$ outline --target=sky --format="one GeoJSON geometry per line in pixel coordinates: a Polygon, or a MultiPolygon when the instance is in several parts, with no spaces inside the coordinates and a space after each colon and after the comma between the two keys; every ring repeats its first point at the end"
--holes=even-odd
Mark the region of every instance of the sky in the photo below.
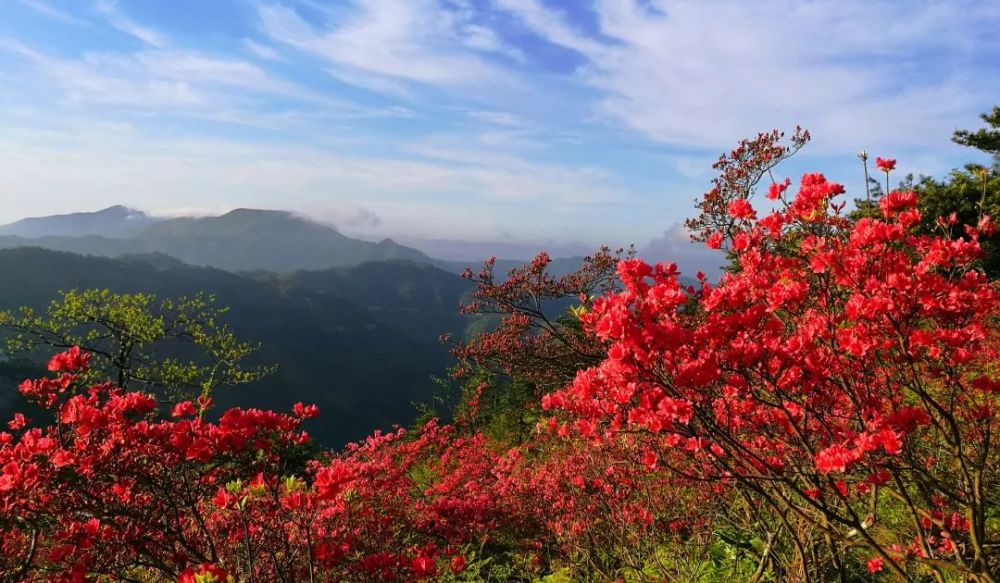
{"type": "Polygon", "coordinates": [[[336,225],[345,232],[374,237],[598,244],[642,243],[681,233],[677,225],[693,213],[692,200],[711,185],[713,161],[742,138],[775,128],[807,127],[815,139],[779,173],[795,178],[805,171],[822,171],[855,193],[864,186],[857,151],[898,158],[900,172],[942,175],[977,156],[949,141],[953,129],[978,126],[978,114],[1000,102],[1000,1],[596,0],[1,0],[0,13],[0,224],[26,216],[94,210],[119,203],[159,215],[216,214],[240,207],[292,210],[336,225]]]}

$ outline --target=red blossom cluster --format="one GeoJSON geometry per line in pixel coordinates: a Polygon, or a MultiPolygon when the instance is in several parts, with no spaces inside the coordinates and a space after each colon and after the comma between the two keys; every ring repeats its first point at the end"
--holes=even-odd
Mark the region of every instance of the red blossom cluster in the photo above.
{"type": "Polygon", "coordinates": [[[455,572],[466,565],[459,548],[501,528],[497,493],[474,480],[488,474],[495,461],[480,439],[451,440],[451,429],[430,424],[413,440],[401,432],[375,436],[326,464],[315,460],[297,468],[303,477],[295,477],[295,461],[308,437],[298,429],[302,420],[318,413],[315,406],[296,405],[292,416],[257,410],[229,409],[215,423],[203,419],[210,401],[177,403],[165,419],[153,396],[104,384],[83,389],[75,382],[87,365],[87,356],[75,348],[51,358],[49,370],[62,372],[57,378],[25,382],[22,394],[48,408],[56,419],[50,426],[28,428],[21,414],[10,425],[13,432],[0,433],[0,569],[4,580],[84,581],[99,574],[122,581],[149,578],[223,582],[234,572],[242,580],[402,580],[434,576],[442,560],[455,572]],[[412,474],[417,464],[426,475],[425,486],[412,474]]]}
{"type": "Polygon", "coordinates": [[[728,213],[738,221],[728,240],[740,267],[715,285],[706,283],[691,297],[678,282],[675,266],[628,260],[617,266],[624,290],[600,298],[582,319],[587,330],[607,343],[607,357],[600,365],[580,372],[571,385],[544,398],[546,409],[572,412],[572,430],[597,439],[639,429],[662,437],[657,455],[686,455],[683,472],[730,485],[842,544],[863,546],[878,554],[869,567],[904,576],[911,563],[978,576],[988,572],[987,517],[997,480],[992,436],[998,428],[996,382],[1000,293],[975,266],[982,255],[977,236],[994,228],[988,220],[966,238],[918,236],[907,229],[920,220],[913,192],[892,192],[881,200],[884,219],[845,220],[832,198],[845,191],[819,174],[805,174],[795,197],[760,221],[748,204],[730,203],[728,213]],[[899,504],[914,517],[910,527],[874,528],[884,498],[899,504]],[[949,523],[949,515],[966,517],[949,523]]]}
{"type": "MultiPolygon", "coordinates": [[[[468,549],[507,549],[535,559],[524,568],[537,571],[550,559],[542,555],[566,556],[559,544],[592,531],[597,506],[576,502],[588,484],[615,501],[637,489],[626,471],[614,472],[609,458],[591,455],[586,466],[579,456],[535,458],[529,452],[495,450],[482,435],[459,435],[454,428],[432,422],[414,435],[401,431],[373,436],[328,461],[295,462],[307,437],[298,428],[302,420],[317,413],[315,406],[296,405],[292,416],[257,410],[228,409],[215,423],[204,420],[210,401],[177,403],[165,418],[153,396],[104,384],[84,389],[75,381],[86,368],[87,358],[76,349],[54,356],[49,369],[62,372],[55,383],[42,380],[24,383],[23,394],[48,407],[56,419],[50,426],[28,428],[21,414],[11,423],[12,433],[0,433],[0,571],[6,579],[81,581],[99,575],[125,580],[151,578],[182,581],[273,580],[410,580],[464,572],[469,566],[468,549]],[[557,512],[545,517],[538,512],[543,495],[557,512]]],[[[632,521],[649,514],[636,508],[626,512],[632,521]]]]}
{"type": "MultiPolygon", "coordinates": [[[[698,217],[687,220],[685,224],[697,240],[707,242],[710,247],[718,249],[726,238],[731,239],[738,229],[740,221],[757,217],[749,200],[753,195],[756,186],[762,178],[770,174],[772,169],[804,147],[810,139],[809,132],[797,127],[787,146],[782,143],[783,133],[777,130],[758,134],[755,138],[742,140],[736,148],[720,157],[712,167],[720,173],[713,181],[713,188],[696,201],[696,207],[700,213],[698,217]]],[[[768,198],[776,199],[785,189],[775,184],[768,192],[768,198]]]]}
{"type": "Polygon", "coordinates": [[[82,390],[75,381],[87,364],[75,351],[54,356],[51,369],[64,371],[51,393],[37,393],[40,381],[25,384],[31,397],[50,405],[56,422],[44,428],[21,426],[0,436],[0,573],[11,579],[85,581],[94,576],[185,581],[284,580],[404,581],[426,579],[480,567],[482,555],[514,556],[525,573],[544,574],[555,562],[571,560],[585,548],[594,551],[624,538],[657,532],[673,535],[693,523],[665,481],[650,480],[644,445],[625,439],[599,446],[548,432],[522,448],[498,448],[481,435],[432,422],[416,432],[377,433],[330,459],[295,464],[308,437],[297,428],[303,419],[317,414],[314,406],[295,405],[293,416],[254,410],[228,409],[215,423],[204,420],[210,401],[177,403],[165,418],[152,396],[103,384],[82,390]]]}
{"type": "Polygon", "coordinates": [[[126,578],[139,564],[172,577],[193,565],[217,563],[221,551],[214,543],[213,525],[204,505],[219,483],[225,483],[251,471],[274,472],[308,439],[298,428],[301,419],[267,411],[231,409],[215,424],[199,416],[209,403],[203,399],[198,410],[188,401],[174,407],[174,420],[160,417],[160,406],[151,394],[124,391],[107,383],[84,388],[77,383],[78,375],[86,371],[88,359],[77,347],[51,358],[48,369],[61,372],[58,377],[24,382],[21,394],[48,409],[54,421],[45,427],[31,427],[19,414],[0,437],[0,528],[1,537],[0,572],[8,579],[84,580],[87,574],[126,578]]]}
{"type": "Polygon", "coordinates": [[[875,162],[876,167],[884,172],[888,173],[895,169],[896,164],[896,160],[892,158],[886,158],[876,157],[875,162]]]}

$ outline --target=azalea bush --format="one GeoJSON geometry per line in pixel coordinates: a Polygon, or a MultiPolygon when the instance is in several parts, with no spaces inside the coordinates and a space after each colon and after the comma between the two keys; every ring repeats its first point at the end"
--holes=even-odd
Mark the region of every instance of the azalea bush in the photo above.
{"type": "Polygon", "coordinates": [[[88,369],[89,355],[76,347],[50,360],[51,377],[24,382],[21,393],[54,412],[55,424],[31,428],[31,421],[19,413],[0,436],[0,571],[6,578],[81,581],[101,576],[113,580],[249,580],[337,580],[376,581],[469,576],[473,581],[492,572],[496,579],[527,578],[573,558],[581,548],[599,548],[612,538],[654,529],[648,499],[664,507],[671,499],[642,482],[628,456],[640,455],[620,450],[618,456],[561,438],[549,445],[543,439],[530,448],[499,450],[482,436],[432,422],[412,434],[403,430],[375,435],[329,459],[304,459],[307,436],[298,429],[301,421],[319,413],[314,406],[297,405],[291,415],[255,410],[229,409],[215,422],[206,421],[210,400],[182,401],[163,416],[151,394],[124,391],[108,383],[92,386],[78,384],[88,369]],[[550,513],[539,513],[539,501],[547,502],[550,513]]]}
{"type": "Polygon", "coordinates": [[[23,383],[22,394],[54,412],[56,423],[43,428],[29,426],[31,421],[18,414],[0,436],[0,570],[5,580],[38,579],[81,581],[102,576],[111,580],[204,580],[209,575],[223,581],[230,576],[249,581],[294,580],[390,580],[437,574],[437,562],[446,557],[452,570],[461,572],[465,559],[441,540],[463,545],[499,528],[498,507],[490,491],[464,487],[493,463],[479,442],[450,441],[450,429],[428,425],[416,439],[403,441],[403,432],[374,436],[328,463],[302,460],[301,448],[309,438],[298,429],[302,420],[317,415],[316,407],[297,405],[291,415],[255,410],[230,409],[215,423],[204,419],[210,400],[178,402],[168,416],[161,415],[153,395],[125,391],[108,383],[87,387],[77,382],[88,369],[89,354],[75,348],[55,356],[48,365],[54,376],[23,383]],[[426,497],[416,496],[422,483],[412,470],[424,461],[426,497]],[[466,477],[449,481],[434,478],[450,474],[466,477]],[[450,456],[452,449],[460,449],[468,455],[450,456]]]}
{"type": "MultiPolygon", "coordinates": [[[[882,216],[852,222],[841,215],[843,187],[818,174],[805,174],[793,195],[788,181],[773,183],[767,191],[775,210],[758,212],[746,196],[734,196],[726,206],[726,230],[707,233],[708,244],[729,248],[738,267],[714,285],[704,280],[694,294],[679,285],[675,266],[627,260],[617,266],[625,290],[600,298],[582,319],[587,330],[607,343],[607,356],[600,365],[580,372],[570,386],[544,397],[544,407],[573,414],[567,422],[579,434],[601,439],[622,431],[642,431],[651,437],[649,460],[667,459],[674,473],[729,486],[736,495],[772,511],[773,519],[760,524],[765,540],[789,545],[786,554],[764,560],[811,580],[826,579],[831,569],[845,577],[851,562],[864,561],[870,574],[885,573],[906,581],[929,575],[936,580],[994,581],[1000,534],[996,513],[999,458],[993,442],[997,427],[998,291],[977,267],[982,254],[978,239],[994,232],[988,215],[962,237],[915,235],[911,229],[921,221],[914,192],[889,192],[880,201],[882,216]]],[[[879,160],[889,170],[895,161],[879,160]]]]}
{"type": "Polygon", "coordinates": [[[78,381],[89,369],[90,354],[75,347],[49,361],[52,377],[26,381],[19,387],[24,396],[52,412],[56,422],[44,427],[31,427],[31,421],[18,413],[0,436],[0,529],[4,553],[0,553],[0,571],[8,578],[84,581],[87,575],[103,575],[115,580],[140,580],[153,571],[172,578],[190,564],[214,563],[227,552],[212,520],[210,504],[219,486],[253,475],[279,475],[291,470],[306,436],[297,430],[301,420],[312,412],[301,407],[294,416],[265,411],[234,409],[226,412],[216,424],[202,419],[211,399],[179,402],[166,417],[151,394],[125,391],[109,383],[89,386],[78,381]]]}
{"type": "MultiPolygon", "coordinates": [[[[18,413],[0,434],[0,579],[71,581],[507,581],[511,580],[686,581],[996,581],[1000,566],[999,464],[995,440],[1000,392],[1000,290],[982,271],[982,241],[996,233],[988,213],[966,226],[943,216],[938,231],[927,232],[916,193],[883,191],[864,214],[845,215],[844,188],[818,173],[778,180],[775,165],[801,147],[808,135],[799,132],[787,147],[774,132],[743,143],[717,164],[722,173],[691,224],[699,239],[730,254],[730,269],[719,281],[682,285],[676,266],[603,251],[567,277],[551,276],[546,255],[502,278],[493,274],[491,261],[474,279],[478,290],[467,311],[498,316],[496,328],[453,347],[468,384],[454,420],[376,434],[339,452],[317,454],[300,424],[319,410],[300,403],[288,414],[248,409],[213,411],[210,397],[163,404],[153,394],[95,381],[90,352],[74,347],[52,357],[48,377],[25,381],[19,391],[52,416],[38,423],[18,413]],[[490,398],[511,408],[531,433],[494,431],[499,407],[483,407],[490,398]],[[755,200],[758,184],[768,178],[765,201],[755,200]]],[[[875,160],[888,179],[896,161],[875,160]]]]}

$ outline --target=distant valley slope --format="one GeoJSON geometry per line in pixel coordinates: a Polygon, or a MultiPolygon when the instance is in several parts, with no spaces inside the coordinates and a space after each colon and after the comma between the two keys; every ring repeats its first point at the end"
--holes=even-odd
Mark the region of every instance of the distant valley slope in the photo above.
{"type": "MultiPolygon", "coordinates": [[[[470,291],[469,283],[454,274],[429,266],[406,262],[386,262],[283,276],[248,277],[216,269],[187,266],[160,255],[134,256],[118,259],[88,257],[36,248],[0,249],[0,309],[13,309],[23,305],[43,307],[63,289],[106,288],[119,292],[146,292],[169,298],[204,291],[214,294],[220,305],[232,307],[227,320],[241,337],[263,343],[259,362],[278,364],[278,373],[258,383],[220,390],[216,396],[220,405],[288,409],[297,401],[318,404],[324,414],[308,428],[323,444],[338,445],[364,436],[376,428],[389,428],[395,423],[408,423],[415,417],[414,402],[428,402],[435,388],[430,376],[443,374],[452,360],[436,337],[444,331],[462,332],[467,321],[456,312],[462,295],[470,291]]],[[[0,362],[0,418],[5,418],[16,403],[16,386],[27,372],[18,364],[0,362]]]]}

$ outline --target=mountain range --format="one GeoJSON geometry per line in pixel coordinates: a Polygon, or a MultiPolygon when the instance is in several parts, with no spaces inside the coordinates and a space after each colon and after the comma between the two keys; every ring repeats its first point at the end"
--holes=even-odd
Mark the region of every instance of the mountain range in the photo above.
{"type": "Polygon", "coordinates": [[[115,257],[130,254],[163,253],[190,265],[214,267],[231,271],[269,271],[286,273],[301,270],[351,266],[371,261],[404,260],[433,264],[434,260],[415,249],[398,244],[389,239],[373,242],[347,237],[334,228],[284,211],[245,209],[237,209],[217,217],[187,217],[167,219],[151,217],[142,212],[117,206],[92,213],[80,213],[23,219],[0,227],[0,248],[33,246],[88,255],[115,257]]]}
{"type": "MultiPolygon", "coordinates": [[[[375,243],[346,236],[333,227],[284,211],[238,209],[216,217],[158,218],[120,205],[95,212],[28,218],[0,228],[0,311],[25,306],[44,308],[61,290],[99,288],[122,293],[144,292],[164,297],[189,296],[201,291],[213,294],[220,305],[229,306],[229,324],[240,337],[263,344],[256,363],[278,365],[276,374],[254,383],[218,392],[218,404],[286,410],[299,401],[318,404],[324,415],[308,427],[320,443],[338,446],[380,429],[413,422],[417,412],[413,403],[431,401],[439,387],[431,377],[444,375],[453,361],[438,337],[444,332],[467,336],[492,325],[495,320],[459,315],[458,306],[472,292],[472,284],[458,276],[472,261],[440,259],[387,239],[375,243]]],[[[15,387],[23,378],[41,373],[42,363],[0,359],[0,419],[23,406],[15,387]]],[[[680,233],[667,232],[653,246],[671,255],[682,255],[690,246],[680,233]]],[[[554,258],[549,270],[558,276],[580,267],[582,256],[554,258]]],[[[499,275],[523,263],[522,259],[499,259],[494,267],[499,275]]],[[[466,246],[466,253],[477,254],[484,248],[466,246]]],[[[457,249],[462,241],[449,241],[457,249]]]]}
{"type": "MultiPolygon", "coordinates": [[[[119,257],[123,255],[161,253],[195,266],[207,266],[234,271],[265,271],[283,273],[351,266],[374,261],[407,260],[459,272],[489,256],[498,256],[496,268],[501,273],[530,259],[537,251],[546,250],[554,258],[550,270],[558,275],[578,269],[583,256],[596,250],[581,244],[535,244],[509,241],[481,242],[442,238],[434,239],[404,238],[405,245],[388,238],[375,242],[346,236],[334,227],[290,212],[273,210],[237,209],[216,217],[161,218],[122,206],[114,206],[100,211],[23,219],[0,227],[0,249],[31,246],[88,255],[119,257]]],[[[711,278],[717,277],[724,262],[721,254],[690,242],[686,232],[678,223],[639,249],[637,255],[651,262],[668,260],[677,262],[683,273],[705,272],[711,278]]]]}

